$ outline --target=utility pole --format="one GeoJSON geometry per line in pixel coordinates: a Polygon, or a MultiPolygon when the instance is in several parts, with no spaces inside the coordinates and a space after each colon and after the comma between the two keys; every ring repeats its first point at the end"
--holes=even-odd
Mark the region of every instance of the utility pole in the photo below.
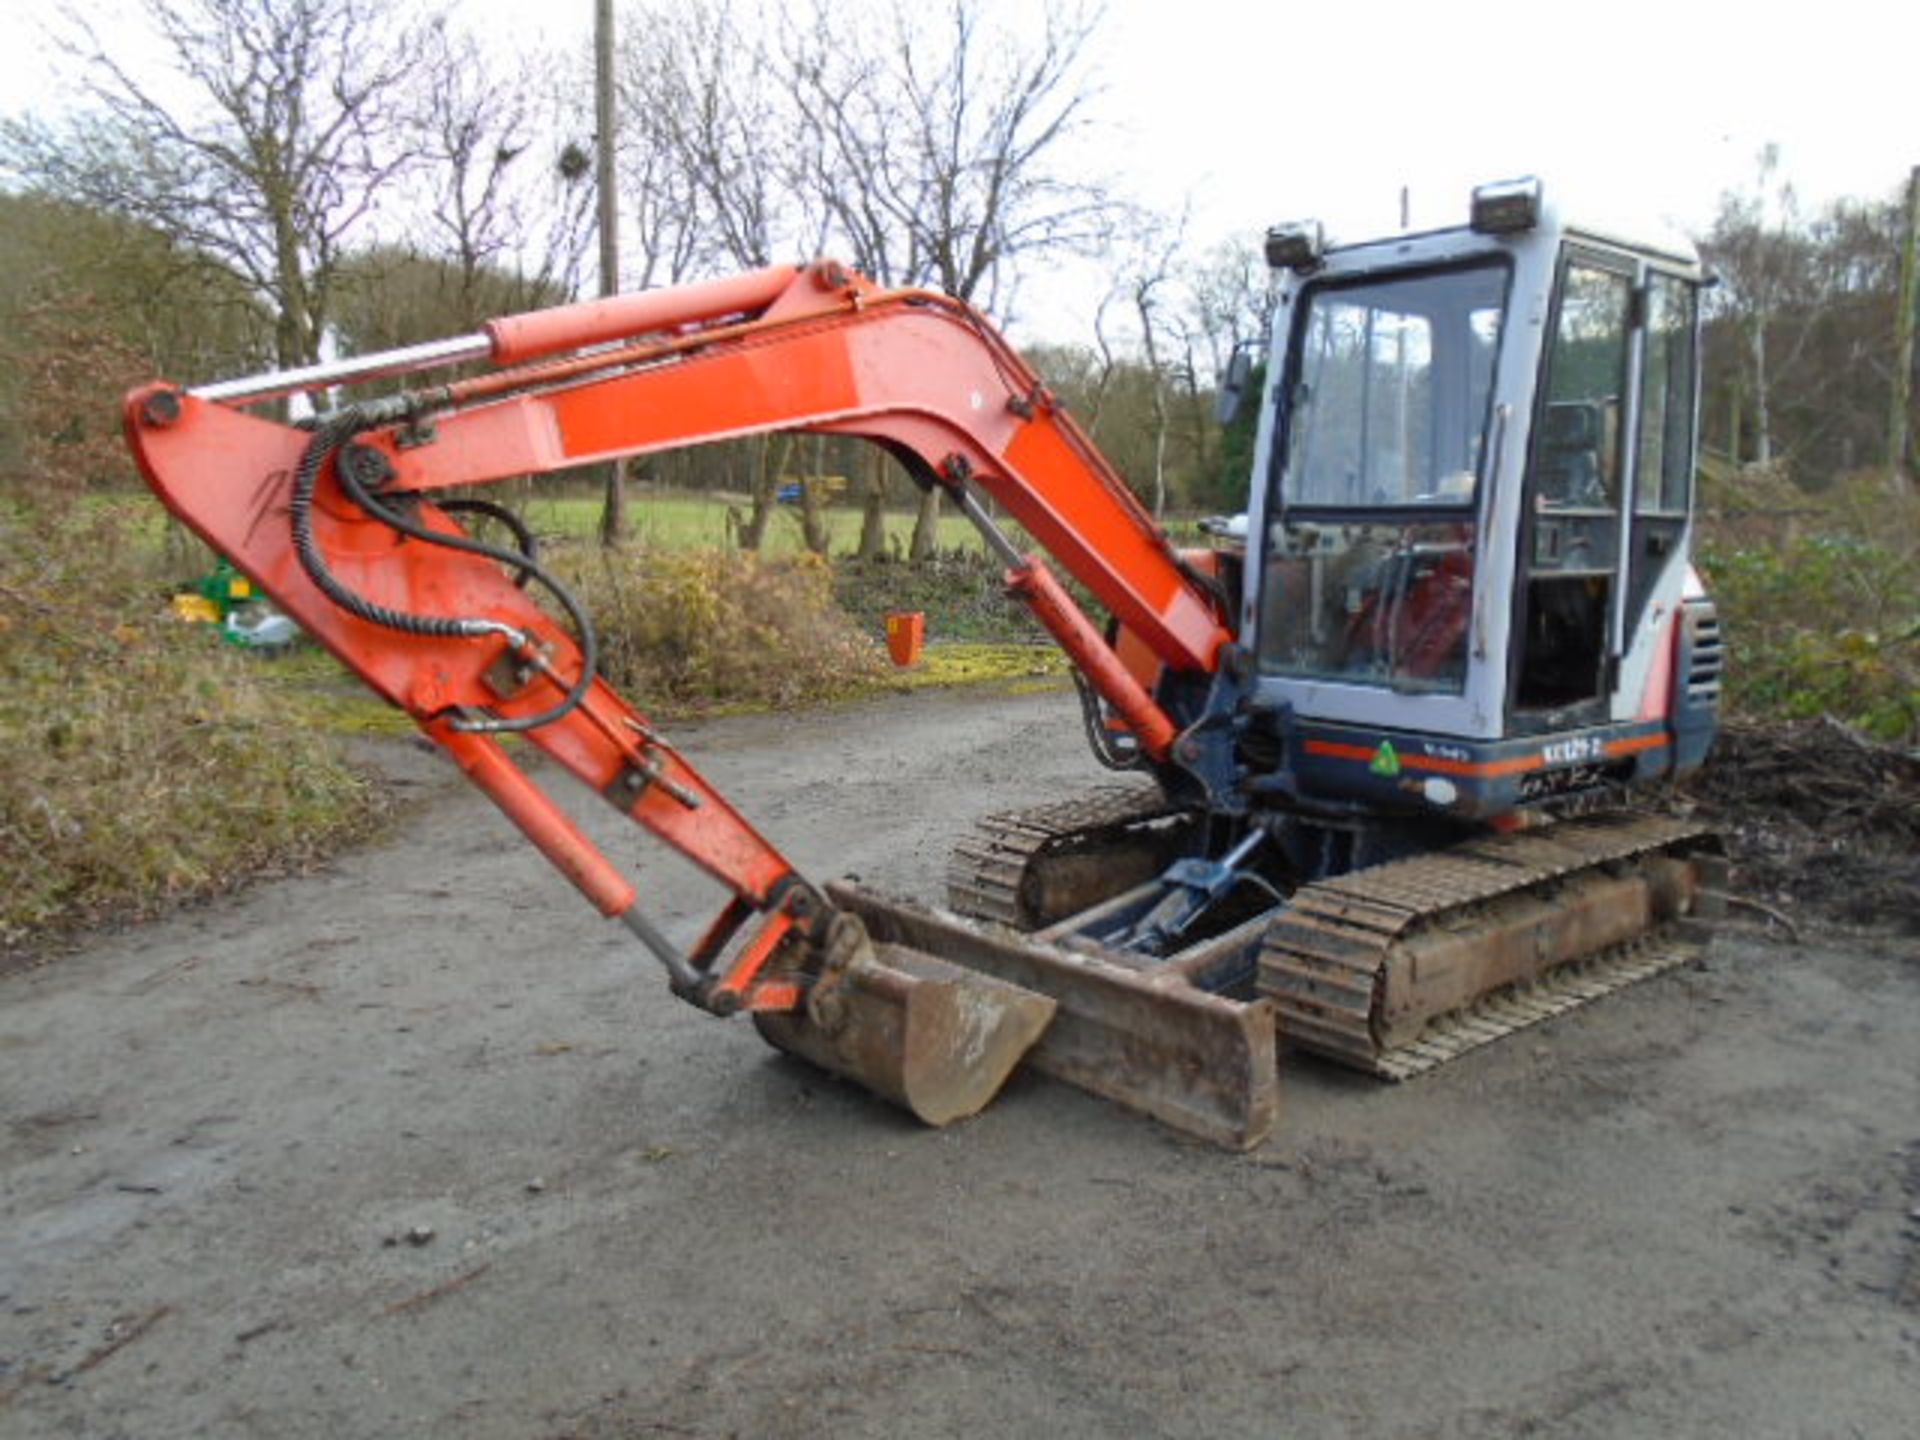
{"type": "Polygon", "coordinates": [[[1915,340],[1915,312],[1920,284],[1918,259],[1920,255],[1920,165],[1910,171],[1907,191],[1895,334],[1894,380],[1889,419],[1888,466],[1896,493],[1906,494],[1911,488],[1911,473],[1907,465],[1915,340]]]}
{"type": "MultiPolygon", "coordinates": [[[[595,0],[596,195],[599,262],[599,293],[603,298],[619,293],[618,213],[615,173],[614,21],[612,0],[595,0]]],[[[599,536],[604,546],[619,545],[626,535],[626,459],[616,457],[608,468],[599,536]]]]}

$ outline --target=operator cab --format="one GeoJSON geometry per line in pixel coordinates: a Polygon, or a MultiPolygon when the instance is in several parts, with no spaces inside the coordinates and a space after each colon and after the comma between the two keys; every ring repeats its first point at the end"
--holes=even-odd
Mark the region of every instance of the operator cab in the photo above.
{"type": "Polygon", "coordinates": [[[1689,564],[1701,264],[1686,242],[1629,242],[1566,222],[1544,205],[1536,180],[1482,188],[1465,227],[1328,249],[1311,226],[1272,231],[1268,251],[1280,284],[1249,518],[1247,586],[1241,630],[1255,656],[1254,712],[1276,718],[1301,792],[1475,815],[1697,764],[1711,733],[1718,674],[1717,632],[1689,564]]]}

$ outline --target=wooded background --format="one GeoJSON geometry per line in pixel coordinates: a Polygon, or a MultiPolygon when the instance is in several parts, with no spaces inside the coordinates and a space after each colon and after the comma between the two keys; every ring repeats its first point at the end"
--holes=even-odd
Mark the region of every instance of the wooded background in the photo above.
{"type": "MultiPolygon", "coordinates": [[[[1115,176],[1084,173],[1104,129],[1097,75],[1100,12],[1055,0],[1034,16],[961,2],[871,6],[856,26],[821,0],[621,4],[611,60],[611,114],[596,118],[592,53],[508,55],[463,30],[453,12],[390,0],[146,0],[156,44],[95,31],[77,8],[60,25],[71,106],[0,122],[0,479],[77,490],[126,484],[113,402],[123,385],[160,373],[185,383],[473,331],[485,317],[569,299],[596,289],[596,147],[608,130],[621,288],[661,285],[829,253],[888,285],[933,285],[1015,323],[1062,256],[1094,257],[1112,280],[1087,332],[1029,346],[1035,361],[1156,513],[1242,508],[1249,436],[1222,433],[1212,420],[1214,379],[1235,343],[1263,336],[1272,307],[1255,235],[1209,241],[1128,199],[1115,176]]],[[[1864,469],[1906,479],[1911,455],[1913,277],[1901,271],[1916,199],[1904,176],[1889,176],[1888,193],[1805,210],[1770,152],[1743,193],[1725,195],[1699,247],[1720,282],[1709,296],[1704,443],[1727,471],[1751,466],[1815,492],[1864,469]]],[[[826,548],[814,510],[832,494],[863,509],[857,552],[879,553],[887,506],[921,505],[911,553],[932,552],[937,497],[917,497],[891,463],[848,442],[775,440],[713,447],[647,462],[642,479],[744,496],[739,542],[762,544],[782,480],[834,475],[803,495],[808,543],[826,548]]]]}

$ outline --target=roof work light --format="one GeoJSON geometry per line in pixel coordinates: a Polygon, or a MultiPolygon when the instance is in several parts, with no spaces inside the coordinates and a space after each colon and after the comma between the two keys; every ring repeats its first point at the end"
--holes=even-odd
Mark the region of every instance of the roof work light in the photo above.
{"type": "Polygon", "coordinates": [[[1287,268],[1304,274],[1317,268],[1325,252],[1324,230],[1320,222],[1310,220],[1273,226],[1266,234],[1265,255],[1270,268],[1287,268]]]}
{"type": "Polygon", "coordinates": [[[1505,234],[1522,232],[1533,228],[1539,223],[1542,203],[1542,185],[1537,177],[1529,177],[1483,184],[1472,192],[1470,228],[1482,234],[1505,234]]]}

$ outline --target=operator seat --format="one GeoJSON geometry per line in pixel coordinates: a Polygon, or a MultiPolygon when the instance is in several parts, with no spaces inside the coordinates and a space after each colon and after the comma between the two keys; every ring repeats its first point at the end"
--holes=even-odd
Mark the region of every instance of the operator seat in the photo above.
{"type": "Polygon", "coordinates": [[[1602,421],[1600,405],[1589,401],[1552,402],[1547,406],[1541,446],[1541,469],[1538,492],[1543,504],[1550,507],[1606,508],[1608,503],[1600,462],[1602,421]]]}

